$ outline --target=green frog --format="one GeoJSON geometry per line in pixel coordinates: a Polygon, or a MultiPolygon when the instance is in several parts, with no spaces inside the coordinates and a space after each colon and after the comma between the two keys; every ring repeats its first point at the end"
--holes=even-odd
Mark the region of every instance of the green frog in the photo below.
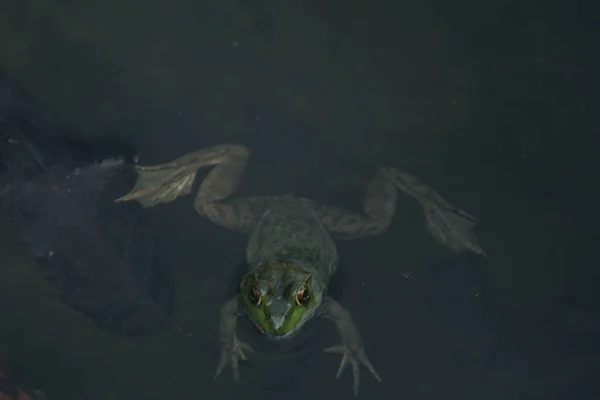
{"type": "Polygon", "coordinates": [[[249,345],[239,340],[236,335],[237,317],[244,311],[261,332],[273,338],[284,339],[295,334],[309,321],[317,316],[328,318],[334,322],[342,343],[326,349],[325,353],[341,353],[342,359],[336,377],[340,377],[348,364],[352,365],[355,395],[359,389],[359,363],[367,368],[377,381],[381,379],[367,356],[358,330],[350,312],[327,294],[328,285],[338,265],[338,254],[333,239],[351,239],[379,234],[385,231],[394,216],[398,188],[423,204],[427,228],[435,238],[456,253],[467,250],[486,256],[472,231],[479,221],[467,213],[454,207],[433,190],[410,174],[391,167],[383,167],[378,170],[368,186],[364,200],[364,215],[296,196],[229,198],[238,185],[245,171],[250,153],[249,148],[239,144],[224,144],[198,150],[164,164],[153,166],[135,166],[139,176],[133,190],[116,201],[137,201],[144,207],[151,207],[161,203],[166,203],[191,192],[197,171],[200,167],[213,166],[201,183],[195,198],[195,208],[198,213],[223,227],[249,234],[246,252],[249,270],[239,284],[239,293],[222,306],[219,336],[221,352],[214,378],[219,376],[227,364],[231,365],[235,381],[239,382],[238,361],[253,351],[249,345]]]}

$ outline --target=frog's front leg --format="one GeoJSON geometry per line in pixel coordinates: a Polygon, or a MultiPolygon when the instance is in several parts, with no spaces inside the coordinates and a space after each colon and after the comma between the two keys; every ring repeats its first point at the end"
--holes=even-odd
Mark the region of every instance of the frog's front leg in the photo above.
{"type": "Polygon", "coordinates": [[[161,203],[167,203],[191,192],[198,169],[205,166],[214,166],[201,183],[195,199],[195,209],[202,215],[222,226],[242,232],[249,232],[260,217],[268,207],[272,199],[265,197],[256,197],[224,201],[235,191],[245,171],[250,152],[245,146],[234,144],[225,144],[198,150],[178,158],[170,162],[154,166],[136,166],[139,177],[132,191],[116,201],[137,201],[144,207],[151,207],[161,203]]]}
{"type": "Polygon", "coordinates": [[[354,394],[358,395],[360,379],[359,367],[359,363],[363,364],[380,383],[381,379],[368,358],[364,349],[359,332],[354,322],[351,314],[336,301],[328,296],[324,301],[320,313],[320,315],[332,320],[335,324],[342,341],[342,344],[325,349],[326,353],[342,353],[342,360],[335,378],[340,378],[348,364],[351,364],[353,372],[353,382],[354,394]]]}
{"type": "Polygon", "coordinates": [[[237,318],[239,314],[239,298],[235,296],[223,305],[221,309],[221,318],[219,332],[219,339],[221,346],[220,357],[214,377],[214,380],[220,375],[226,365],[230,362],[235,381],[239,383],[239,376],[238,363],[239,359],[247,360],[246,356],[244,352],[253,353],[252,348],[247,344],[237,339],[236,332],[237,322],[237,318]]]}

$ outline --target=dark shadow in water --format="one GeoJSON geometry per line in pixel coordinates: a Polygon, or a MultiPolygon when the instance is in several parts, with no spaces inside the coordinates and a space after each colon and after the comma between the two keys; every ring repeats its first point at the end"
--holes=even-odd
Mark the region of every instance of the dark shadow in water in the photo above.
{"type": "Polygon", "coordinates": [[[173,284],[172,279],[175,268],[162,259],[160,249],[144,231],[149,232],[150,228],[142,222],[141,210],[131,205],[116,207],[113,200],[135,181],[132,149],[120,143],[88,143],[75,141],[48,117],[40,112],[32,98],[17,81],[4,70],[0,70],[0,140],[2,144],[0,151],[0,207],[9,217],[18,239],[36,261],[45,277],[56,287],[62,299],[76,310],[93,319],[99,326],[114,333],[130,335],[143,335],[159,331],[172,326],[169,317],[174,307],[173,284]]]}

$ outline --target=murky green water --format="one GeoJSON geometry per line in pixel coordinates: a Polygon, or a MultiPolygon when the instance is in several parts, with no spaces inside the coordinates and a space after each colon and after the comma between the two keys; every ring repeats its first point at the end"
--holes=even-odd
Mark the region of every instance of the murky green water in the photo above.
{"type": "MultiPolygon", "coordinates": [[[[254,157],[239,193],[258,195],[291,192],[359,210],[363,190],[374,169],[383,163],[406,167],[452,201],[483,220],[478,234],[489,259],[453,258],[426,236],[419,207],[403,198],[388,235],[341,245],[345,305],[355,314],[371,358],[385,381],[380,385],[364,374],[362,398],[567,399],[574,390],[600,391],[592,382],[598,368],[598,307],[592,304],[594,283],[600,277],[594,265],[595,203],[598,197],[584,174],[594,168],[597,140],[591,135],[598,98],[597,59],[589,12],[509,2],[418,3],[338,1],[199,1],[139,2],[129,0],[85,2],[24,0],[0,5],[0,64],[20,78],[39,101],[82,138],[119,138],[139,148],[143,163],[164,161],[191,150],[222,142],[242,142],[252,147],[254,157]]],[[[0,272],[1,339],[15,351],[31,377],[53,400],[88,395],[95,399],[190,398],[351,398],[350,373],[334,381],[338,360],[319,352],[337,338],[328,328],[298,359],[272,360],[258,357],[253,369],[242,371],[242,384],[234,386],[228,373],[213,382],[216,355],[173,331],[142,339],[119,338],[105,333],[61,303],[50,286],[2,228],[0,272]]],[[[202,344],[215,347],[219,304],[223,300],[235,267],[244,257],[245,238],[200,219],[188,199],[147,212],[180,268],[176,317],[202,344]]]]}

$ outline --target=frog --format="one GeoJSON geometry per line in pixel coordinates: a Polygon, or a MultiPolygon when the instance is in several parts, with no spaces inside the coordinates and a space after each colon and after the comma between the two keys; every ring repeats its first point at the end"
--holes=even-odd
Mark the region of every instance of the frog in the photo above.
{"type": "Polygon", "coordinates": [[[466,250],[487,257],[472,230],[480,220],[453,206],[440,195],[411,174],[392,166],[380,166],[368,185],[363,201],[363,214],[294,195],[246,197],[231,198],[241,181],[250,158],[250,150],[246,145],[233,143],[203,148],[162,164],[148,166],[136,165],[137,180],[131,191],[115,201],[137,201],[144,209],[168,202],[192,192],[197,173],[201,167],[212,167],[201,182],[195,196],[194,207],[199,214],[220,226],[249,235],[246,250],[247,272],[241,280],[237,294],[225,302],[220,309],[219,339],[220,355],[214,378],[219,377],[226,366],[230,364],[235,382],[240,382],[238,363],[254,352],[248,344],[238,339],[236,332],[238,316],[246,314],[261,333],[275,340],[290,338],[317,316],[333,321],[342,343],[327,348],[323,352],[341,354],[341,362],[335,377],[340,378],[348,365],[352,366],[354,394],[358,396],[361,364],[378,381],[383,381],[366,354],[360,333],[351,313],[327,293],[329,284],[338,267],[339,258],[334,240],[362,238],[385,233],[395,214],[398,191],[408,194],[422,205],[426,219],[426,228],[436,240],[456,254],[466,250]]]}

